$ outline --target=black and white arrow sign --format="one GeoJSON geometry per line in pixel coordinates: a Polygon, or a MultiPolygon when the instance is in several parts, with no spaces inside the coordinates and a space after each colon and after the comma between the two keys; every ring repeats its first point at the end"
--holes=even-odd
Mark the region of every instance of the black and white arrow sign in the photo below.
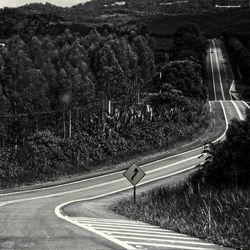
{"type": "Polygon", "coordinates": [[[127,169],[123,175],[131,182],[131,184],[135,186],[145,175],[145,172],[139,168],[136,164],[132,164],[130,167],[130,168],[127,169]]]}

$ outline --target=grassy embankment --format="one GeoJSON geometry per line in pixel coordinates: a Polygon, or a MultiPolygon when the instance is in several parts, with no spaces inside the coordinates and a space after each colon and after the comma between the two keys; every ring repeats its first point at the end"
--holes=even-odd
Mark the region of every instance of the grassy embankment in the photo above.
{"type": "Polygon", "coordinates": [[[199,185],[195,191],[188,181],[172,188],[165,187],[155,188],[146,193],[143,193],[137,197],[137,203],[133,204],[133,197],[121,200],[116,204],[112,206],[112,210],[133,220],[139,220],[168,229],[174,230],[178,232],[197,237],[221,245],[232,247],[239,249],[248,249],[249,239],[249,189],[218,189],[211,187],[204,189],[199,189],[199,185]]]}
{"type": "Polygon", "coordinates": [[[250,244],[250,190],[249,185],[246,185],[249,174],[249,156],[246,155],[249,148],[249,120],[242,122],[235,122],[230,125],[227,135],[226,141],[217,145],[210,156],[213,156],[204,167],[199,167],[193,175],[184,182],[173,187],[163,186],[159,188],[155,188],[146,193],[143,193],[137,197],[137,203],[133,204],[133,196],[119,201],[111,207],[112,210],[133,220],[139,220],[182,233],[201,238],[213,243],[239,249],[249,249],[250,244]]]}

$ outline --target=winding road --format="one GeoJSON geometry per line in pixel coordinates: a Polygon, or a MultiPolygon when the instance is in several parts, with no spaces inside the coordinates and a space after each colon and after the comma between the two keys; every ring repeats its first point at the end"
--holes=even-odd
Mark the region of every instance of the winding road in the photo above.
{"type": "MultiPolygon", "coordinates": [[[[0,249],[103,249],[148,249],[152,248],[175,249],[222,249],[222,248],[191,237],[155,227],[139,222],[132,222],[111,212],[108,208],[115,200],[132,193],[131,185],[123,176],[123,171],[116,172],[78,181],[40,189],[0,194],[0,249]]],[[[212,112],[220,111],[225,121],[225,130],[231,118],[244,119],[245,109],[250,107],[247,103],[239,100],[233,100],[229,92],[233,77],[228,67],[229,63],[225,54],[221,47],[221,42],[216,40],[209,40],[210,46],[207,57],[207,63],[208,71],[211,76],[209,83],[209,99],[212,112]]],[[[203,149],[202,147],[181,153],[140,166],[147,174],[138,185],[138,193],[159,185],[166,184],[171,185],[184,178],[192,171],[196,165],[204,161],[204,157],[200,157],[203,149]]],[[[225,132],[218,139],[219,141],[225,137],[225,132]]]]}

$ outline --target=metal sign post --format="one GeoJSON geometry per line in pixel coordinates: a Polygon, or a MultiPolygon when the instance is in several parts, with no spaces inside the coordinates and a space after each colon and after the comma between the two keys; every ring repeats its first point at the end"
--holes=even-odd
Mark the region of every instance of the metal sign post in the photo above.
{"type": "Polygon", "coordinates": [[[134,204],[136,204],[136,185],[134,185],[134,204]]]}
{"type": "Polygon", "coordinates": [[[136,202],[136,184],[146,175],[144,171],[139,168],[134,162],[123,174],[134,187],[134,205],[136,202]]]}

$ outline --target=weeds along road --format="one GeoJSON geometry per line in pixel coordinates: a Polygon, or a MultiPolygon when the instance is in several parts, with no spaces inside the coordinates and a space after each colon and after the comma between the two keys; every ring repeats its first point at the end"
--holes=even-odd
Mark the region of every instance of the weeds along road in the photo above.
{"type": "MultiPolygon", "coordinates": [[[[98,198],[107,196],[112,197],[111,194],[116,194],[119,192],[131,189],[131,185],[123,176],[123,171],[119,172],[113,173],[62,185],[36,190],[27,191],[5,194],[0,195],[0,249],[117,249],[120,247],[113,241],[80,227],[65,220],[67,218],[62,211],[63,206],[70,203],[71,201],[82,200],[89,201],[91,206],[84,212],[94,214],[97,208],[98,198]]],[[[211,109],[215,113],[220,112],[225,119],[227,125],[231,118],[243,119],[247,105],[246,103],[239,101],[232,101],[229,92],[229,82],[226,76],[231,73],[223,66],[225,58],[218,42],[211,39],[209,52],[207,58],[207,66],[211,76],[209,83],[209,93],[211,109]]],[[[142,168],[147,174],[141,182],[141,190],[145,190],[149,188],[153,185],[157,185],[163,183],[171,183],[176,174],[183,173],[194,168],[198,164],[204,161],[204,157],[200,157],[203,148],[198,148],[187,152],[179,154],[148,164],[142,166],[142,168]]],[[[109,212],[105,211],[100,212],[105,217],[109,212]]],[[[111,215],[116,219],[117,215],[111,215]]],[[[223,134],[220,139],[224,138],[223,134]]]]}

